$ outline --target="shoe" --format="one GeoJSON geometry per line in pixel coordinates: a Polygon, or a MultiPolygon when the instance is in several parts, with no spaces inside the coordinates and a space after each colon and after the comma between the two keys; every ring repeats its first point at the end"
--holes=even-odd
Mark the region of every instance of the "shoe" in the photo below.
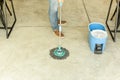
{"type": "MultiPolygon", "coordinates": [[[[59,30],[55,30],[54,33],[59,37],[59,30]]],[[[64,35],[61,31],[61,36],[60,37],[64,37],[64,35]]]]}
{"type": "MultiPolygon", "coordinates": [[[[67,23],[67,21],[61,21],[61,24],[63,24],[67,23]]],[[[58,20],[58,24],[60,24],[60,20],[58,20]]]]}

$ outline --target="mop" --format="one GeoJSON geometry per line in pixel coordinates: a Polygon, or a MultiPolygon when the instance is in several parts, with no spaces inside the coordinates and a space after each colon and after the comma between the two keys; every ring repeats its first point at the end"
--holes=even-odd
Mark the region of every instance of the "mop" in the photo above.
{"type": "Polygon", "coordinates": [[[59,13],[60,12],[59,16],[60,14],[60,18],[59,31],[59,40],[58,38],[59,43],[57,48],[54,48],[50,50],[50,56],[54,58],[55,59],[65,59],[69,56],[69,52],[65,47],[64,49],[61,45],[61,34],[62,30],[61,21],[61,12],[62,4],[63,4],[61,0],[59,3],[60,8],[59,6],[60,9],[59,13]]]}

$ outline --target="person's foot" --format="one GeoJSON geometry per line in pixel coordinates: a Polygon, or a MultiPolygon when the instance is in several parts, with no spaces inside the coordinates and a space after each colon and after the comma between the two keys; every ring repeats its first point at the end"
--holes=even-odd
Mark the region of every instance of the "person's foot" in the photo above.
{"type": "Polygon", "coordinates": [[[61,34],[59,34],[59,30],[54,30],[54,33],[58,36],[63,37],[64,37],[64,35],[61,31],[61,34]],[[60,36],[60,35],[61,35],[62,36],[60,36]]]}
{"type": "MultiPolygon", "coordinates": [[[[61,24],[63,24],[67,23],[67,21],[61,21],[61,24]]],[[[58,20],[58,24],[60,24],[60,20],[58,20]]]]}

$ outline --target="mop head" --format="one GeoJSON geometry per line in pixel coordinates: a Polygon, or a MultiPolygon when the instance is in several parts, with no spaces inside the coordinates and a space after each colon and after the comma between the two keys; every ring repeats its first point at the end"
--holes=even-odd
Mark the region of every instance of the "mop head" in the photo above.
{"type": "Polygon", "coordinates": [[[66,48],[60,47],[61,48],[58,47],[56,48],[54,48],[50,50],[50,56],[54,58],[55,59],[65,59],[69,56],[69,52],[66,48]]]}

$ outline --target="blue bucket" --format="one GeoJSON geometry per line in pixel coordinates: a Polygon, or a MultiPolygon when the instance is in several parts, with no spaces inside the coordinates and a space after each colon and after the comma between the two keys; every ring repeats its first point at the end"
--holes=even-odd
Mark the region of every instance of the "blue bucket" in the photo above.
{"type": "Polygon", "coordinates": [[[100,52],[101,54],[104,50],[106,46],[107,38],[108,36],[104,25],[100,23],[96,22],[92,22],[94,23],[90,23],[88,27],[89,29],[89,44],[91,51],[95,53],[98,52],[99,53],[100,52]],[[98,50],[99,51],[97,51],[97,50],[98,50]]]}

